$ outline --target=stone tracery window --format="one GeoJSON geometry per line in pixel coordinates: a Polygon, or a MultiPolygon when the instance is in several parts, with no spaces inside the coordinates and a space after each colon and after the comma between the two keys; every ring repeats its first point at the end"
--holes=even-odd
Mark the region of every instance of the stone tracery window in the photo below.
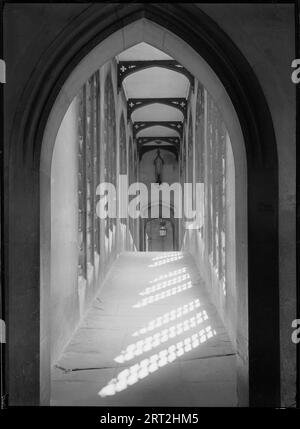
{"type": "MultiPolygon", "coordinates": [[[[116,166],[117,168],[116,159],[116,123],[115,108],[114,93],[111,75],[109,72],[105,80],[104,91],[104,160],[105,164],[104,181],[113,184],[116,188],[116,166]]],[[[115,249],[116,239],[116,219],[107,218],[105,221],[105,232],[106,236],[109,241],[110,250],[115,249]]]]}
{"type": "Polygon", "coordinates": [[[189,183],[193,183],[193,155],[194,157],[193,148],[193,125],[192,116],[191,112],[189,116],[188,131],[187,154],[187,182],[189,183]]]}
{"type": "MultiPolygon", "coordinates": [[[[195,182],[204,184],[205,168],[205,128],[204,105],[204,87],[198,82],[196,101],[195,124],[195,182]]],[[[203,223],[200,228],[201,239],[204,237],[204,232],[205,224],[203,223]]],[[[200,201],[202,213],[203,216],[204,210],[204,200],[200,201]]]]}
{"type": "MultiPolygon", "coordinates": [[[[94,76],[92,97],[93,103],[93,136],[94,148],[93,153],[94,163],[93,167],[94,177],[94,196],[96,196],[96,189],[100,182],[100,135],[101,137],[100,130],[100,91],[100,76],[98,72],[94,76]]],[[[94,244],[95,250],[100,255],[100,220],[94,210],[94,244]]]]}
{"type": "MultiPolygon", "coordinates": [[[[133,142],[131,137],[130,136],[129,143],[129,147],[128,166],[128,181],[129,187],[135,180],[135,170],[134,172],[135,164],[133,142]]],[[[133,238],[134,234],[134,220],[130,215],[129,218],[129,230],[133,238]]],[[[134,197],[130,196],[129,201],[134,197]]]]}
{"type": "Polygon", "coordinates": [[[198,84],[196,104],[196,114],[195,135],[196,145],[195,145],[197,168],[195,170],[196,182],[200,183],[204,183],[204,153],[205,148],[204,146],[205,144],[204,137],[205,139],[204,132],[204,88],[199,82],[198,84]]]}
{"type": "MultiPolygon", "coordinates": [[[[126,130],[125,125],[124,114],[122,114],[121,117],[120,122],[119,139],[120,143],[119,150],[119,170],[121,175],[126,175],[127,173],[127,156],[126,135],[126,130]]],[[[126,224],[126,220],[125,218],[121,218],[121,223],[126,224]]]]}
{"type": "Polygon", "coordinates": [[[205,199],[207,207],[207,229],[208,249],[211,261],[217,272],[219,279],[225,281],[226,273],[225,247],[226,245],[226,137],[227,131],[217,106],[208,93],[207,95],[207,143],[206,164],[207,172],[205,175],[205,191],[206,195],[205,199]]]}
{"type": "Polygon", "coordinates": [[[126,138],[126,132],[124,116],[123,113],[120,120],[120,174],[124,174],[123,175],[127,174],[127,157],[126,138]]]}
{"type": "Polygon", "coordinates": [[[86,85],[86,143],[85,147],[86,155],[86,231],[86,238],[87,264],[94,265],[94,211],[95,207],[94,186],[93,180],[94,182],[93,165],[94,167],[93,156],[94,147],[93,140],[93,122],[92,95],[93,77],[91,77],[86,85]]]}
{"type": "Polygon", "coordinates": [[[78,95],[79,103],[78,128],[78,236],[79,258],[78,262],[79,274],[81,276],[86,277],[86,203],[85,188],[86,178],[85,159],[86,125],[86,89],[85,84],[78,95]]]}
{"type": "Polygon", "coordinates": [[[78,221],[79,275],[86,278],[88,266],[93,266],[95,261],[95,252],[100,253],[100,227],[99,220],[96,215],[96,188],[99,182],[100,176],[100,96],[99,73],[97,70],[83,86],[78,95],[78,221]]]}

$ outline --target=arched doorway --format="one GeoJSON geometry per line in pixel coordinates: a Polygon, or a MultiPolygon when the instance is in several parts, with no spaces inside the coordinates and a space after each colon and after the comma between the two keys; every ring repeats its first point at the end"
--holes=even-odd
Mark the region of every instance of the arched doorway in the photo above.
{"type": "Polygon", "coordinates": [[[174,251],[174,238],[173,240],[174,230],[173,225],[171,221],[166,219],[167,220],[151,219],[146,224],[145,232],[146,250],[149,251],[174,251]]]}
{"type": "MultiPolygon", "coordinates": [[[[47,258],[49,254],[49,230],[44,226],[49,224],[49,206],[47,202],[51,161],[55,136],[62,118],[74,94],[92,72],[94,66],[92,62],[79,62],[98,44],[103,60],[124,48],[145,39],[157,47],[162,46],[198,77],[217,100],[231,133],[238,178],[242,186],[237,189],[237,200],[242,201],[240,209],[243,213],[237,226],[239,237],[238,283],[240,287],[239,335],[241,364],[247,365],[247,354],[243,348],[247,343],[248,325],[244,320],[245,310],[248,306],[249,324],[249,392],[251,405],[279,405],[279,372],[277,218],[277,161],[275,140],[271,118],[264,97],[253,72],[242,55],[221,30],[203,13],[194,6],[172,5],[162,12],[160,5],[140,5],[136,4],[98,9],[93,7],[81,15],[51,48],[46,60],[36,69],[38,80],[34,75],[23,100],[24,109],[16,121],[16,126],[12,136],[12,147],[9,178],[10,182],[9,211],[6,215],[9,225],[8,253],[9,257],[9,297],[19,284],[19,274],[15,267],[20,266],[26,255],[29,266],[33,267],[22,281],[22,288],[32,290],[32,295],[25,305],[25,315],[35,311],[40,295],[40,274],[41,278],[41,316],[36,315],[26,327],[34,340],[28,347],[32,365],[21,383],[33,403],[38,403],[40,394],[47,395],[47,387],[39,389],[38,367],[47,360],[47,341],[44,335],[47,330],[46,309],[50,273],[47,258]],[[30,243],[30,250],[18,241],[18,224],[14,218],[21,210],[27,227],[23,235],[25,243],[30,243]],[[105,43],[110,35],[116,42],[109,41],[111,49],[107,50],[105,43]],[[127,25],[126,38],[117,31],[127,25]],[[33,203],[24,205],[24,194],[33,203]],[[42,348],[39,342],[41,318],[41,335],[44,342],[42,348]],[[57,55],[60,48],[64,52],[59,61],[57,55]],[[143,31],[154,26],[155,32],[143,31]],[[178,42],[188,49],[178,49],[178,42]],[[59,93],[62,83],[66,83],[64,90],[59,93]],[[248,187],[247,199],[242,193],[248,187]],[[176,44],[178,51],[172,52],[176,44]],[[42,223],[39,231],[40,214],[42,223]],[[84,37],[78,37],[79,30],[84,37]],[[239,146],[243,140],[245,147],[239,146]],[[208,80],[207,70],[211,72],[208,80]],[[68,50],[68,43],[73,48],[68,50]]],[[[10,316],[14,323],[10,330],[9,353],[17,357],[17,335],[13,326],[22,325],[22,317],[12,308],[10,316]]],[[[9,374],[9,385],[13,393],[16,378],[9,374]]],[[[22,354],[19,349],[20,361],[15,364],[22,371],[22,354]]],[[[44,372],[42,385],[48,384],[44,372]]],[[[241,387],[245,373],[242,367],[241,378],[241,387]]]]}

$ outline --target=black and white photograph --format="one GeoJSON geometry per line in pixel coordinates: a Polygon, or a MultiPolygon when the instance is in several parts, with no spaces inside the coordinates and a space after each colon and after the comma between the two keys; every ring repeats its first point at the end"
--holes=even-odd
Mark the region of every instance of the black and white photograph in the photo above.
{"type": "Polygon", "coordinates": [[[27,2],[1,1],[0,73],[1,267],[1,416],[11,422],[37,411],[44,424],[58,424],[49,416],[66,411],[70,423],[86,414],[90,419],[86,427],[102,424],[136,427],[146,424],[179,424],[200,425],[203,413],[214,416],[214,408],[241,415],[242,409],[267,409],[283,413],[300,411],[300,379],[299,198],[300,184],[297,171],[300,130],[300,0],[211,1],[200,2],[139,2],[35,1],[27,2]]]}

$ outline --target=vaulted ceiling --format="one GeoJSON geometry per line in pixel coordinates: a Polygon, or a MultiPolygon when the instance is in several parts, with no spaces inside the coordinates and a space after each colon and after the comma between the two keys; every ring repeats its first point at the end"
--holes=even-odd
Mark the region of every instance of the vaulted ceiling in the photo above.
{"type": "Polygon", "coordinates": [[[185,119],[188,94],[193,77],[180,65],[172,58],[163,52],[145,43],[141,43],[124,51],[117,56],[118,65],[119,85],[122,85],[127,99],[128,119],[132,119],[134,132],[140,153],[149,150],[149,146],[157,147],[162,146],[167,147],[172,145],[172,152],[179,147],[179,140],[181,136],[183,123],[185,119]]]}

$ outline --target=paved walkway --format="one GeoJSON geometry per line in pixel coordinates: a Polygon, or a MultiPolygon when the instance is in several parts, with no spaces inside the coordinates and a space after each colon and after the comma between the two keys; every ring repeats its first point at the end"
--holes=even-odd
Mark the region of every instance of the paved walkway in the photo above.
{"type": "Polygon", "coordinates": [[[210,302],[196,267],[190,255],[177,252],[123,253],[115,263],[102,289],[84,320],[66,348],[52,373],[52,405],[131,406],[236,406],[236,372],[234,351],[228,336],[214,306],[210,302]]]}

